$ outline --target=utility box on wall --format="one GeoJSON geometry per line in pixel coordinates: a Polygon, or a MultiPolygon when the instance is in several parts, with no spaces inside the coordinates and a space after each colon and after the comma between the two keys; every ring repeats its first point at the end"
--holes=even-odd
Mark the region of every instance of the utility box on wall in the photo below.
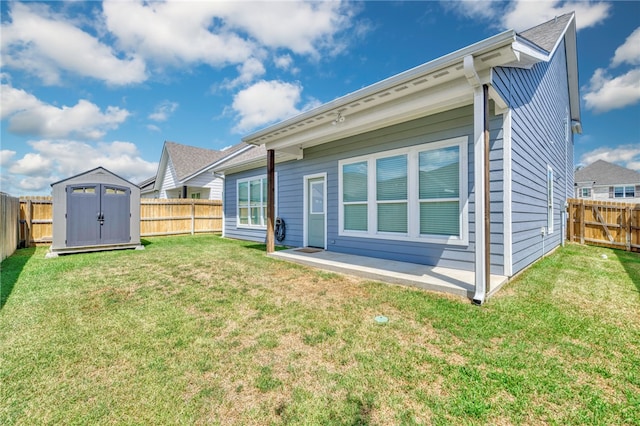
{"type": "Polygon", "coordinates": [[[53,243],[46,257],[55,257],[60,254],[118,249],[143,249],[140,240],[140,187],[101,167],[88,171],[52,184],[53,206],[53,243]]]}

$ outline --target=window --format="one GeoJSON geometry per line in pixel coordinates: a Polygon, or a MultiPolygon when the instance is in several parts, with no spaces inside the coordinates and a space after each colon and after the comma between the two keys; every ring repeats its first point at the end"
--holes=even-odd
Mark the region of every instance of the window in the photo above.
{"type": "Polygon", "coordinates": [[[117,188],[106,187],[105,190],[105,194],[116,195],[126,195],[126,191],[125,189],[117,188]]]}
{"type": "Polygon", "coordinates": [[[80,193],[95,194],[95,187],[77,187],[72,189],[72,192],[77,194],[80,193]]]}
{"type": "Polygon", "coordinates": [[[267,192],[267,176],[260,176],[246,179],[238,180],[237,185],[237,195],[238,199],[237,208],[237,225],[240,227],[249,227],[266,228],[267,192]]]}
{"type": "Polygon", "coordinates": [[[635,196],[635,187],[633,186],[617,186],[613,188],[613,194],[615,198],[634,198],[635,196]]]}
{"type": "Polygon", "coordinates": [[[200,192],[194,192],[196,193],[191,193],[191,198],[194,199],[200,199],[201,197],[201,196],[200,192]]]}
{"type": "Polygon", "coordinates": [[[580,197],[583,198],[591,198],[591,188],[581,188],[580,191],[580,197]]]}
{"type": "Polygon", "coordinates": [[[339,235],[456,244],[468,244],[466,194],[467,183],[467,136],[444,141],[436,142],[374,154],[370,156],[341,160],[339,164],[340,206],[339,235]]]}
{"type": "Polygon", "coordinates": [[[553,187],[553,169],[548,165],[547,172],[547,231],[550,235],[554,230],[554,217],[553,198],[554,194],[553,187]]]}

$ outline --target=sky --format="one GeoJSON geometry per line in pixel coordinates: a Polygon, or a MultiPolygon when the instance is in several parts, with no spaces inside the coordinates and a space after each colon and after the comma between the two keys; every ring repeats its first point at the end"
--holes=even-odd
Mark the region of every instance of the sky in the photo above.
{"type": "Polygon", "coordinates": [[[576,11],[579,72],[583,134],[575,136],[574,163],[582,166],[601,159],[640,171],[640,2],[636,1],[399,1],[392,2],[196,1],[91,1],[21,2],[1,0],[0,68],[0,191],[15,195],[50,195],[52,183],[101,166],[135,183],[155,175],[165,140],[217,150],[237,144],[246,135],[411,68],[507,30],[521,31],[565,13],[576,11]]]}

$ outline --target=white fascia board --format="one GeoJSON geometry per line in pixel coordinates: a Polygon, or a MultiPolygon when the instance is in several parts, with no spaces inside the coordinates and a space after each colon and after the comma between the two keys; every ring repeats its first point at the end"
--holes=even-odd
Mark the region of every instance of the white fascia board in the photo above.
{"type": "MultiPolygon", "coordinates": [[[[225,175],[229,174],[238,173],[244,171],[258,168],[262,167],[266,167],[267,163],[266,153],[265,156],[251,159],[243,162],[234,164],[230,167],[226,167],[223,165],[215,170],[224,173],[225,175]]],[[[294,160],[298,158],[295,155],[289,154],[282,151],[276,151],[275,164],[279,164],[284,162],[294,160]]]]}
{"type": "Polygon", "coordinates": [[[245,143],[262,144],[258,140],[264,136],[320,115],[326,114],[339,109],[349,104],[373,95],[381,91],[387,90],[425,75],[460,62],[467,55],[479,56],[485,53],[510,44],[516,39],[516,34],[513,30],[509,30],[426,63],[341,97],[313,109],[249,135],[242,139],[245,143]]]}
{"type": "Polygon", "coordinates": [[[432,88],[424,92],[416,92],[407,97],[400,98],[377,106],[346,117],[345,121],[334,125],[329,124],[314,127],[305,132],[301,132],[282,137],[275,141],[266,143],[267,148],[279,150],[292,146],[296,146],[305,148],[336,140],[404,122],[431,114],[473,103],[473,90],[464,79],[458,79],[432,88]]]}

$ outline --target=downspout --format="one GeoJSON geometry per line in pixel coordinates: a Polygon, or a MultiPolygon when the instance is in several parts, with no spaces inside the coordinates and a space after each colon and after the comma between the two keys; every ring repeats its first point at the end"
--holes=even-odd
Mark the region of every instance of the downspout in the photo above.
{"type": "Polygon", "coordinates": [[[463,61],[465,75],[469,83],[474,90],[474,173],[475,189],[474,193],[475,209],[475,292],[471,302],[476,305],[482,305],[486,298],[488,285],[490,281],[490,203],[489,180],[489,155],[490,147],[489,142],[488,83],[491,79],[491,70],[489,70],[489,78],[481,79],[476,69],[473,56],[468,54],[463,61]]]}

